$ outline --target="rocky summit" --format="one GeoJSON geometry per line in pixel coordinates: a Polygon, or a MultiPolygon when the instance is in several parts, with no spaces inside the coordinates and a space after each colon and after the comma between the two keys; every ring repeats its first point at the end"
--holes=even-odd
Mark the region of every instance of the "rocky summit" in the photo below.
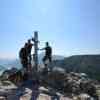
{"type": "Polygon", "coordinates": [[[22,81],[19,82],[19,84],[17,84],[8,79],[9,80],[4,80],[4,79],[0,81],[0,100],[34,100],[33,98],[35,98],[35,100],[55,100],[54,98],[56,98],[58,100],[88,100],[89,97],[89,100],[99,100],[100,92],[99,94],[100,89],[99,86],[100,88],[99,82],[88,77],[88,75],[84,73],[76,73],[74,72],[66,73],[62,71],[60,71],[54,70],[54,71],[46,73],[45,74],[42,70],[41,74],[39,71],[38,76],[39,74],[38,80],[34,79],[36,80],[29,79],[22,81]],[[86,99],[81,99],[83,98],[88,98],[86,99]]]}

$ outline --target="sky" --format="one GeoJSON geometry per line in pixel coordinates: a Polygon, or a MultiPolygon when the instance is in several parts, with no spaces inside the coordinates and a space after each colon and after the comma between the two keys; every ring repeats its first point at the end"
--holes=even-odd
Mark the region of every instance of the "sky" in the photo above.
{"type": "Polygon", "coordinates": [[[39,46],[41,48],[45,46],[45,42],[48,41],[52,47],[53,49],[53,54],[67,56],[85,54],[100,54],[100,4],[100,0],[0,0],[0,58],[18,58],[18,54],[20,49],[28,39],[34,36],[34,31],[38,31],[40,43],[39,46]]]}

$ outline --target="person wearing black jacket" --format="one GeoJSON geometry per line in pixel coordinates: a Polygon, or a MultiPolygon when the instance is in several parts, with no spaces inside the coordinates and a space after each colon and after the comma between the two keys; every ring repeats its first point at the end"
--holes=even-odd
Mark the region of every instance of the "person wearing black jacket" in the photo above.
{"type": "Polygon", "coordinates": [[[45,55],[42,60],[43,60],[44,65],[46,66],[47,65],[46,62],[48,59],[50,63],[51,61],[52,63],[52,49],[48,42],[46,42],[46,47],[42,49],[39,50],[45,50],[45,55]]]}

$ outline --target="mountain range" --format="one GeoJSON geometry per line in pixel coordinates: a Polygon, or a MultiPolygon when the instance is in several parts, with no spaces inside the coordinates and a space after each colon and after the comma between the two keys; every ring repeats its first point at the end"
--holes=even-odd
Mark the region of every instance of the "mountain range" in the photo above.
{"type": "MultiPolygon", "coordinates": [[[[9,69],[13,67],[15,67],[19,69],[20,67],[21,69],[21,65],[19,59],[4,59],[0,58],[0,70],[3,69],[9,69]],[[1,66],[2,66],[2,67],[1,68],[1,66]]],[[[53,55],[53,58],[51,59],[55,60],[59,60],[64,59],[64,57],[59,55],[53,55]]],[[[43,54],[39,54],[39,57],[38,57],[40,65],[42,63],[42,59],[44,55],[43,54]]]]}
{"type": "MultiPolygon", "coordinates": [[[[53,56],[52,68],[53,67],[55,66],[59,68],[64,68],[66,72],[74,72],[85,73],[90,77],[95,79],[100,80],[100,55],[77,55],[68,57],[58,56],[54,55],[56,56],[53,56]]],[[[0,65],[0,70],[3,70],[8,69],[12,67],[21,68],[21,65],[19,60],[18,59],[8,60],[0,59],[0,63],[1,67],[0,65]]],[[[40,55],[39,58],[39,62],[41,63],[43,56],[44,55],[40,55]]]]}
{"type": "Polygon", "coordinates": [[[100,80],[100,55],[75,55],[77,56],[72,56],[64,58],[64,60],[57,60],[53,62],[55,66],[58,66],[65,69],[67,73],[68,72],[72,72],[85,73],[90,77],[95,79],[100,80]]]}

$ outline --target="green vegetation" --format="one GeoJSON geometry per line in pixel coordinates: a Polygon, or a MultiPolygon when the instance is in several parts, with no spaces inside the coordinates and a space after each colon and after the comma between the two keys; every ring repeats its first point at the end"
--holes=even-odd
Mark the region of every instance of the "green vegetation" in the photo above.
{"type": "Polygon", "coordinates": [[[63,60],[58,60],[54,61],[54,65],[57,66],[64,68],[66,71],[67,72],[73,72],[71,71],[76,72],[86,73],[89,77],[96,79],[100,81],[100,55],[76,55],[78,56],[73,56],[66,58],[63,60]]]}

